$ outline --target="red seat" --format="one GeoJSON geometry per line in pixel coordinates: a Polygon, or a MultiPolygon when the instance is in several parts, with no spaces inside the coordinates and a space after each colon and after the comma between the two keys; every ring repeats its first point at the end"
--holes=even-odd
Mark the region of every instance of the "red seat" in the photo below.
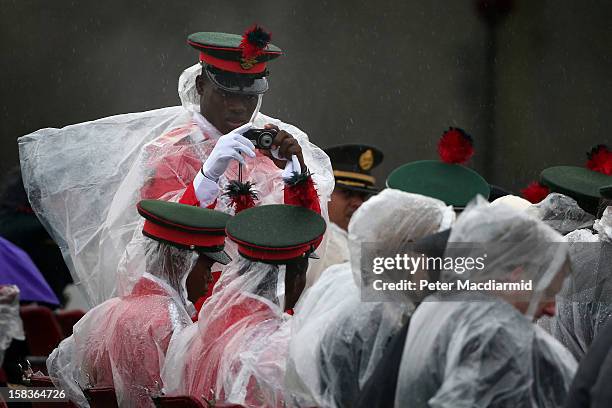
{"type": "Polygon", "coordinates": [[[54,385],[49,376],[42,376],[32,375],[30,378],[30,387],[37,387],[54,388],[54,385]]]}
{"type": "Polygon", "coordinates": [[[206,408],[196,399],[192,397],[188,396],[161,396],[153,398],[154,403],[157,408],[206,408]]]}
{"type": "Polygon", "coordinates": [[[28,305],[21,308],[20,312],[22,320],[30,355],[37,356],[48,356],[64,337],[61,328],[56,319],[52,311],[46,307],[34,305],[28,305]]]}
{"type": "Polygon", "coordinates": [[[84,393],[89,402],[91,408],[118,408],[116,395],[115,391],[113,387],[95,387],[93,388],[85,389],[84,393]]]}
{"type": "Polygon", "coordinates": [[[62,330],[64,337],[68,337],[72,335],[73,331],[73,326],[84,316],[85,312],[81,310],[64,310],[56,312],[56,316],[57,320],[62,330]]]}

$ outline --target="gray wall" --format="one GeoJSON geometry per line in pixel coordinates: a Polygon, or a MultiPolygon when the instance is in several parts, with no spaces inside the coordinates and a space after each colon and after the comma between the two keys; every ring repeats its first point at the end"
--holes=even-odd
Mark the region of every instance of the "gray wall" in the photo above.
{"type": "MultiPolygon", "coordinates": [[[[358,141],[376,144],[386,152],[386,159],[377,174],[381,179],[398,164],[417,159],[436,158],[435,144],[447,126],[461,126],[474,136],[477,150],[472,165],[481,172],[484,168],[486,138],[491,136],[487,123],[485,54],[488,38],[484,23],[477,16],[473,0],[392,1],[228,1],[123,1],[88,2],[82,1],[0,0],[0,37],[3,77],[0,83],[2,106],[0,114],[0,171],[17,163],[16,137],[43,127],[59,127],[108,115],[177,104],[176,83],[181,70],[196,62],[196,52],[185,44],[186,35],[195,31],[224,31],[240,33],[255,21],[272,31],[274,43],[284,49],[287,55],[271,64],[271,91],[266,95],[262,111],[303,128],[319,146],[358,141]]],[[[490,182],[517,189],[536,176],[543,167],[555,164],[582,164],[591,145],[612,142],[605,118],[612,114],[612,22],[612,1],[517,0],[514,12],[499,26],[495,103],[495,150],[488,154],[494,166],[485,175],[490,182]]]]}

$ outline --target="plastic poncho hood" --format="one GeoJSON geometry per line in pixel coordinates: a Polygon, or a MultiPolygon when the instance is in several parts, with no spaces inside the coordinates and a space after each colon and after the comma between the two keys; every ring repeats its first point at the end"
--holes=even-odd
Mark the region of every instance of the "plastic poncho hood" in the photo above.
{"type": "Polygon", "coordinates": [[[569,261],[568,246],[563,237],[547,225],[523,212],[504,205],[492,206],[485,200],[478,196],[465,210],[452,228],[445,253],[445,259],[453,259],[454,269],[443,269],[439,280],[454,283],[460,281],[481,282],[494,281],[502,283],[523,282],[531,282],[532,289],[517,292],[511,295],[529,305],[525,314],[532,318],[539,304],[545,296],[549,299],[561,288],[559,284],[569,272],[569,261]],[[482,260],[482,266],[458,268],[460,259],[482,260]]]}
{"type": "Polygon", "coordinates": [[[541,220],[555,230],[562,234],[566,234],[577,229],[586,228],[592,226],[595,219],[595,217],[583,210],[574,199],[565,195],[558,193],[552,193],[539,203],[534,204],[527,208],[527,213],[541,220]]]}

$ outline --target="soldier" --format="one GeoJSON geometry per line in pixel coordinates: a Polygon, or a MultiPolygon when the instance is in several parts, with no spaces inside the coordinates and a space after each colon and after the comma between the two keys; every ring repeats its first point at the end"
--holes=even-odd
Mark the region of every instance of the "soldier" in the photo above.
{"type": "Polygon", "coordinates": [[[309,257],[321,242],[326,227],[324,219],[313,211],[298,206],[282,205],[267,205],[248,209],[233,217],[227,226],[228,238],[238,244],[238,256],[221,277],[212,296],[203,304],[197,324],[172,340],[163,374],[166,394],[190,395],[203,402],[208,401],[227,402],[243,406],[284,407],[283,381],[290,330],[291,316],[284,312],[295,305],[305,285],[309,257]]]}
{"type": "Polygon", "coordinates": [[[49,357],[47,364],[50,376],[57,385],[66,390],[71,400],[81,406],[89,406],[80,388],[111,386],[115,388],[120,407],[144,407],[153,406],[148,395],[158,393],[162,386],[160,372],[170,340],[175,332],[190,325],[194,308],[188,299],[196,299],[202,295],[210,278],[210,268],[215,261],[225,265],[231,260],[223,249],[225,238],[225,225],[230,216],[222,212],[174,203],[154,200],[143,200],[138,205],[138,212],[146,219],[142,232],[146,247],[146,271],[136,284],[129,295],[110,299],[91,310],[75,325],[73,335],[62,341],[49,357]]]}
{"type": "Polygon", "coordinates": [[[325,255],[319,264],[310,271],[308,285],[309,286],[316,280],[321,273],[331,265],[343,263],[349,260],[347,231],[350,220],[353,214],[371,195],[376,194],[379,190],[376,186],[376,181],[370,172],[383,161],[384,155],[380,150],[372,146],[363,144],[347,144],[326,148],[325,151],[331,160],[335,182],[335,187],[331,195],[331,199],[328,204],[329,216],[328,240],[325,255]]]}
{"type": "MultiPolygon", "coordinates": [[[[298,128],[259,113],[263,94],[268,90],[268,63],[283,54],[279,48],[270,43],[270,35],[259,27],[253,27],[242,35],[208,32],[195,33],[188,37],[188,43],[198,50],[199,63],[184,72],[179,80],[179,92],[183,106],[109,117],[60,129],[43,129],[19,139],[25,187],[34,210],[60,247],[77,285],[82,287],[93,306],[113,296],[128,294],[143,272],[144,249],[138,245],[139,219],[134,206],[141,199],[159,199],[212,208],[232,214],[251,205],[291,203],[296,196],[305,197],[300,190],[309,190],[310,209],[328,201],[333,183],[327,156],[308,140],[308,136],[298,128]],[[251,127],[270,130],[275,135],[268,146],[261,146],[242,134],[251,127]],[[286,180],[297,188],[285,189],[286,180]]],[[[230,254],[236,250],[233,244],[228,247],[230,254]]],[[[323,205],[324,218],[328,209],[323,205]]]]}

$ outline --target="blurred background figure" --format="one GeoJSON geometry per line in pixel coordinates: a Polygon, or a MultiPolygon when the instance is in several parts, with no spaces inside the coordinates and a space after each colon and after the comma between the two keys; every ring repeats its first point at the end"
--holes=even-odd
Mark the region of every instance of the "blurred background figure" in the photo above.
{"type": "MultiPolygon", "coordinates": [[[[72,279],[64,261],[59,247],[51,238],[32,210],[23,185],[20,168],[16,166],[5,177],[0,202],[0,236],[23,250],[27,254],[21,254],[13,248],[9,249],[13,255],[12,264],[18,267],[23,263],[27,271],[38,277],[30,283],[50,287],[52,293],[45,292],[44,300],[40,298],[32,299],[25,299],[23,295],[24,288],[20,288],[22,292],[22,300],[37,301],[53,308],[61,307],[66,305],[67,299],[64,293],[67,286],[72,283],[72,279]],[[37,279],[41,273],[44,279],[37,279]],[[30,265],[33,260],[34,265],[30,265]]],[[[2,246],[7,252],[10,247],[5,241],[2,246]]],[[[12,275],[17,279],[19,273],[12,275]]],[[[29,280],[22,279],[22,284],[29,280]]],[[[16,284],[16,282],[4,282],[16,284]]]]}
{"type": "Polygon", "coordinates": [[[19,289],[21,302],[34,302],[52,307],[57,307],[60,302],[36,266],[25,252],[0,236],[0,285],[16,285],[19,289]]]}
{"type": "Polygon", "coordinates": [[[19,313],[19,290],[17,286],[13,285],[6,285],[0,284],[0,386],[5,386],[9,379],[3,368],[4,359],[6,351],[14,340],[25,340],[22,322],[19,313]]]}

